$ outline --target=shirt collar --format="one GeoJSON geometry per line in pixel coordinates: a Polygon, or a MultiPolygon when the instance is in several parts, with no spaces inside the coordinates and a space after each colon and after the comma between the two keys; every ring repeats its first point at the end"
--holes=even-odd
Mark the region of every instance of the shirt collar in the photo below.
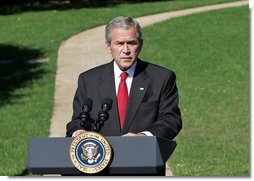
{"type": "MultiPolygon", "coordinates": [[[[135,68],[136,70],[137,61],[126,71],[124,71],[128,73],[128,77],[133,77],[134,76],[135,68]]],[[[116,77],[120,77],[120,75],[122,72],[114,60],[114,72],[116,77]]]]}

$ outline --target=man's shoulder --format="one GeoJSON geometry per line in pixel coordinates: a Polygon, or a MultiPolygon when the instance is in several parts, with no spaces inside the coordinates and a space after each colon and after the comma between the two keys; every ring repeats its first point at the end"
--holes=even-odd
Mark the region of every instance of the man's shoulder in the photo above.
{"type": "Polygon", "coordinates": [[[146,61],[143,61],[142,59],[142,63],[145,64],[146,64],[146,71],[150,73],[148,74],[154,74],[155,77],[155,75],[157,76],[172,75],[176,74],[174,72],[174,71],[162,65],[156,64],[146,61]]]}
{"type": "Polygon", "coordinates": [[[87,76],[92,75],[96,76],[94,75],[100,75],[98,74],[104,71],[104,70],[109,68],[112,64],[112,62],[108,62],[108,63],[103,64],[92,68],[85,71],[80,74],[80,76],[87,76]]]}

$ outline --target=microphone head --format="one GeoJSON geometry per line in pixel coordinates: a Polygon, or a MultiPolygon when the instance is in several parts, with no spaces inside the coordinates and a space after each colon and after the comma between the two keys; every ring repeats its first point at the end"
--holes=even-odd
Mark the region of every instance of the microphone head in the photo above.
{"type": "Polygon", "coordinates": [[[83,108],[86,107],[90,110],[92,109],[92,105],[93,103],[92,99],[91,99],[87,97],[86,97],[84,101],[84,105],[83,108]]]}
{"type": "Polygon", "coordinates": [[[102,103],[102,108],[106,105],[108,108],[110,110],[113,102],[111,98],[107,97],[105,98],[104,99],[102,103]]]}

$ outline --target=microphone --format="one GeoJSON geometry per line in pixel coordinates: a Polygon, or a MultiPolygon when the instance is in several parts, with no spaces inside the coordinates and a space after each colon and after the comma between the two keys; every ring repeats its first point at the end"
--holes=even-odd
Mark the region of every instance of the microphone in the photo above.
{"type": "Polygon", "coordinates": [[[113,102],[111,98],[107,97],[106,98],[105,97],[101,107],[102,111],[103,111],[107,112],[111,109],[112,105],[113,102]]]}
{"type": "Polygon", "coordinates": [[[82,108],[82,112],[80,113],[80,117],[79,117],[81,121],[81,127],[82,127],[86,130],[90,131],[91,129],[91,125],[90,110],[91,112],[93,102],[92,99],[88,98],[85,98],[84,102],[84,106],[82,108]]]}
{"type": "Polygon", "coordinates": [[[92,99],[86,97],[84,101],[84,105],[83,108],[84,112],[90,112],[91,111],[93,102],[92,99]]]}
{"type": "Polygon", "coordinates": [[[109,113],[108,113],[112,106],[113,101],[112,100],[111,98],[107,97],[105,98],[104,98],[103,102],[102,100],[101,110],[98,114],[98,118],[96,122],[96,126],[95,124],[96,128],[94,129],[99,132],[102,127],[103,126],[105,121],[108,120],[109,116],[109,113]]]}

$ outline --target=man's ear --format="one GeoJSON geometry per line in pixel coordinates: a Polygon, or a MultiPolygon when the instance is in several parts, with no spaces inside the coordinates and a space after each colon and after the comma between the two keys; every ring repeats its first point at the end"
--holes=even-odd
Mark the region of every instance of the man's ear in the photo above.
{"type": "Polygon", "coordinates": [[[105,49],[109,52],[107,53],[111,54],[110,43],[106,41],[105,42],[105,49]]]}
{"type": "Polygon", "coordinates": [[[143,41],[145,40],[141,39],[139,40],[140,48],[139,46],[139,51],[141,51],[143,46],[143,41]]]}

